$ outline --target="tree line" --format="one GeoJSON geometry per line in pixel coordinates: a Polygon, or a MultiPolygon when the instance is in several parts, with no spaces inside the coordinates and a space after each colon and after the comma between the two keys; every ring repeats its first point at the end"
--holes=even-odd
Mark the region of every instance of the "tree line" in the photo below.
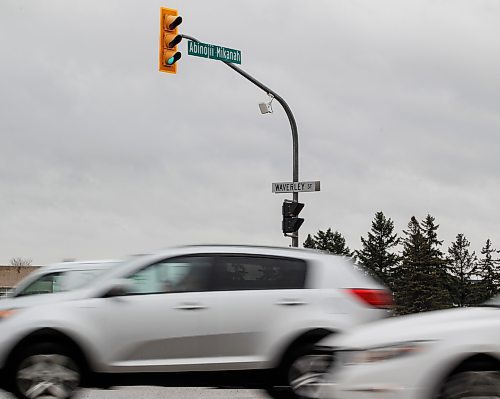
{"type": "Polygon", "coordinates": [[[313,237],[309,234],[303,244],[304,248],[313,248],[349,257],[362,266],[393,291],[395,302],[395,310],[397,314],[406,314],[448,308],[473,306],[484,302],[500,292],[500,266],[499,251],[494,248],[491,240],[487,239],[479,255],[470,249],[470,243],[463,233],[458,234],[445,253],[442,248],[443,241],[438,239],[438,226],[434,217],[428,214],[422,221],[413,216],[401,236],[394,232],[394,222],[380,211],[375,214],[370,230],[365,237],[361,237],[361,249],[351,251],[342,234],[329,228],[325,231],[320,230],[313,237]]]}

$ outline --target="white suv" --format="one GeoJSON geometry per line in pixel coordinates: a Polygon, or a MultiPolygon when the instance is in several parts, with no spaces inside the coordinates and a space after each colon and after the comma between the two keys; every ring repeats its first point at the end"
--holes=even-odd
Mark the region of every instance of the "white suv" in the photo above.
{"type": "MultiPolygon", "coordinates": [[[[51,294],[70,291],[80,288],[87,284],[109,269],[119,264],[119,260],[95,260],[91,261],[81,261],[63,262],[41,267],[24,278],[16,286],[6,297],[2,297],[1,306],[5,303],[4,299],[11,299],[43,294],[51,294]]],[[[40,297],[33,298],[33,303],[40,300],[40,297]]]]}
{"type": "Polygon", "coordinates": [[[0,320],[0,384],[20,398],[68,398],[80,387],[106,387],[118,385],[203,386],[239,386],[264,388],[274,397],[302,398],[316,395],[319,375],[325,371],[326,362],[313,345],[326,336],[384,316],[392,302],[390,292],[345,258],[306,250],[240,246],[194,246],[173,249],[133,259],[110,271],[80,295],[80,299],[4,312],[0,320]]]}

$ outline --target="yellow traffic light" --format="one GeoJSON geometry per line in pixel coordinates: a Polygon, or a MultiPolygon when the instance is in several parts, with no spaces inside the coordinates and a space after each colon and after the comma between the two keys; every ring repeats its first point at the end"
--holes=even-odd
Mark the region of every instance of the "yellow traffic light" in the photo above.
{"type": "Polygon", "coordinates": [[[182,36],[178,34],[178,30],[177,28],[182,22],[182,17],[179,16],[177,10],[161,7],[160,12],[160,26],[159,61],[159,71],[176,74],[177,67],[176,63],[181,57],[181,53],[177,51],[177,45],[182,41],[182,36]]]}

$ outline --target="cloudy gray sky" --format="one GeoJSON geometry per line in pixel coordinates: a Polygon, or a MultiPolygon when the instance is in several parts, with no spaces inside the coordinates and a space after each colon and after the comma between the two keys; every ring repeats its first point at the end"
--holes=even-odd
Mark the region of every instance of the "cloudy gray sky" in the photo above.
{"type": "Polygon", "coordinates": [[[85,259],[117,257],[185,243],[245,243],[288,246],[291,240],[281,234],[281,201],[291,196],[271,194],[271,182],[292,180],[291,131],[284,111],[275,102],[273,115],[261,115],[257,106],[268,96],[219,62],[187,56],[187,43],[179,45],[183,54],[176,76],[158,72],[159,7],[178,8],[184,20],[180,30],[207,42],[242,50],[242,67],[281,94],[291,106],[299,126],[300,180],[321,180],[321,192],[300,195],[305,204],[300,243],[307,234],[331,227],[343,233],[352,249],[360,248],[360,235],[366,235],[375,212],[381,210],[394,221],[399,233],[413,215],[422,220],[428,212],[435,216],[446,248],[459,232],[465,233],[477,251],[488,237],[500,248],[500,156],[500,3],[496,0],[325,0],[321,1],[137,0],[1,0],[0,5],[0,213],[0,264],[16,256],[30,257],[38,265],[69,258],[85,259]]]}

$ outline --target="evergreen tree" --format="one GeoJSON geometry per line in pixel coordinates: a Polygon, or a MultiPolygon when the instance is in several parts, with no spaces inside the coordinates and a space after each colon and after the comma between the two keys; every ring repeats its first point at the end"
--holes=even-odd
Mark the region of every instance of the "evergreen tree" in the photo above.
{"type": "Polygon", "coordinates": [[[424,237],[426,241],[426,255],[425,262],[428,272],[432,279],[435,303],[438,304],[439,308],[452,306],[452,297],[451,292],[453,289],[452,277],[448,272],[448,261],[445,255],[440,249],[444,241],[438,239],[437,231],[439,227],[435,222],[435,218],[429,214],[425,218],[421,223],[424,237]]]}
{"type": "Polygon", "coordinates": [[[391,274],[393,270],[398,263],[399,256],[390,251],[400,243],[396,233],[393,233],[394,228],[394,224],[392,220],[386,218],[382,211],[376,213],[371,225],[371,230],[366,238],[361,237],[362,246],[361,250],[356,251],[358,261],[364,266],[369,269],[388,286],[392,286],[392,278],[391,274]]]}
{"type": "Polygon", "coordinates": [[[457,235],[455,242],[452,243],[448,250],[449,256],[449,269],[451,274],[454,278],[454,289],[453,291],[455,304],[460,307],[464,307],[470,305],[473,301],[472,294],[474,281],[472,280],[477,269],[477,258],[474,252],[469,252],[470,243],[463,233],[457,235]]]}
{"type": "Polygon", "coordinates": [[[500,261],[493,258],[493,254],[497,253],[497,250],[493,248],[491,240],[487,238],[485,245],[481,250],[482,257],[478,260],[476,273],[480,280],[472,285],[472,301],[471,299],[472,304],[479,304],[491,298],[499,292],[499,288],[498,286],[500,274],[500,261]]]}
{"type": "Polygon", "coordinates": [[[331,227],[325,232],[320,229],[313,239],[309,234],[303,245],[304,247],[309,248],[313,248],[329,252],[333,254],[342,255],[352,257],[353,253],[346,244],[345,238],[338,231],[332,232],[331,227]]]}
{"type": "Polygon", "coordinates": [[[421,224],[423,233],[427,243],[427,251],[432,260],[443,265],[447,264],[444,258],[444,253],[439,249],[443,242],[442,240],[438,240],[437,235],[437,230],[440,226],[435,224],[435,218],[429,214],[428,214],[425,219],[421,224]]]}
{"type": "Polygon", "coordinates": [[[315,246],[315,242],[313,238],[312,238],[310,234],[309,233],[306,239],[303,244],[303,247],[306,248],[312,248],[312,249],[316,248],[315,246]]]}
{"type": "Polygon", "coordinates": [[[401,265],[397,269],[395,275],[395,283],[394,292],[396,303],[396,307],[397,313],[402,314],[412,313],[420,311],[422,307],[419,302],[419,297],[418,286],[416,277],[419,276],[421,258],[423,258],[425,242],[420,224],[413,215],[408,224],[407,230],[403,230],[404,237],[402,240],[403,244],[402,261],[401,265]]]}
{"type": "Polygon", "coordinates": [[[444,264],[439,247],[441,243],[437,238],[437,227],[434,223],[434,218],[429,215],[420,225],[416,217],[412,217],[408,225],[408,229],[404,231],[402,261],[395,273],[396,282],[395,295],[398,313],[402,314],[426,311],[450,307],[450,297],[448,292],[439,281],[446,275],[443,271],[444,264]]]}

